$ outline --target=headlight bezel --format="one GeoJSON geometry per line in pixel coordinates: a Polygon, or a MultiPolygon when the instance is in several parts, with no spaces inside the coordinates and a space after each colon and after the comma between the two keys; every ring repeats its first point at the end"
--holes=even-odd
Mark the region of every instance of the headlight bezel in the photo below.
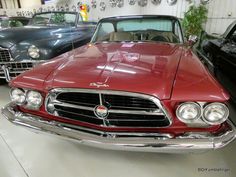
{"type": "Polygon", "coordinates": [[[33,45],[31,45],[28,49],[28,54],[32,59],[36,59],[40,58],[40,50],[37,46],[33,45]]]}
{"type": "Polygon", "coordinates": [[[199,104],[195,102],[184,102],[179,105],[178,106],[176,110],[176,115],[179,120],[184,123],[189,124],[194,123],[201,118],[202,114],[202,110],[200,104],[199,104]],[[181,107],[182,107],[186,105],[192,105],[196,107],[198,111],[198,112],[195,118],[190,119],[186,119],[180,116],[180,111],[181,107]]]}
{"type": "Polygon", "coordinates": [[[229,109],[227,105],[223,103],[217,102],[212,102],[214,103],[210,103],[204,106],[203,114],[202,117],[203,121],[210,125],[217,125],[221,124],[227,120],[229,116],[229,109]],[[224,117],[218,120],[219,121],[214,121],[214,122],[209,120],[206,116],[205,114],[206,114],[207,109],[210,109],[208,108],[212,106],[222,106],[224,108],[225,112],[224,117]]]}

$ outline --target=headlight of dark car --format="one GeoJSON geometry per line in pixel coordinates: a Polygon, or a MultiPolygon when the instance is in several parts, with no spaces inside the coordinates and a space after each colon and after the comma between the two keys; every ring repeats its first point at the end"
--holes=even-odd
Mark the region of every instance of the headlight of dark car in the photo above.
{"type": "Polygon", "coordinates": [[[40,57],[40,53],[38,52],[40,52],[39,48],[34,45],[31,45],[28,49],[28,54],[31,58],[36,59],[38,59],[40,57]]]}

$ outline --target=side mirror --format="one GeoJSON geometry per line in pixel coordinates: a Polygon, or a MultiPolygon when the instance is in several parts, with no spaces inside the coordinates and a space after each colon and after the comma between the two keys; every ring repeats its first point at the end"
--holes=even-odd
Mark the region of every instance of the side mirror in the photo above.
{"type": "Polygon", "coordinates": [[[194,35],[190,35],[188,39],[188,43],[191,47],[195,44],[196,44],[198,40],[198,36],[194,35]]]}

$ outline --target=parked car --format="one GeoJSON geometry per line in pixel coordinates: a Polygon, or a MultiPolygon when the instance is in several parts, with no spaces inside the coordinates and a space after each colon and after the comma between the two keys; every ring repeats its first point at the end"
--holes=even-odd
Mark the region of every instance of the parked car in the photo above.
{"type": "Polygon", "coordinates": [[[22,27],[27,25],[29,23],[30,19],[31,18],[23,17],[17,17],[19,16],[15,17],[14,16],[12,17],[11,17],[4,16],[0,17],[0,30],[8,28],[18,27],[22,27]]]}
{"type": "Polygon", "coordinates": [[[11,91],[10,93],[12,102],[5,106],[2,110],[3,115],[14,124],[32,129],[41,132],[45,132],[68,138],[85,144],[103,148],[112,149],[158,152],[188,152],[221,148],[233,141],[236,135],[236,129],[229,117],[229,110],[227,104],[229,97],[227,93],[211,75],[202,64],[200,60],[184,42],[180,23],[176,17],[168,16],[146,15],[142,16],[133,16],[111,17],[100,20],[90,44],[77,48],[22,74],[10,82],[11,91]]]}
{"type": "Polygon", "coordinates": [[[236,99],[235,89],[236,89],[235,79],[236,71],[236,21],[232,22],[234,23],[231,23],[223,35],[218,36],[214,36],[206,35],[204,36],[207,36],[205,40],[201,43],[201,45],[200,49],[198,53],[202,56],[204,57],[206,65],[213,74],[215,74],[218,79],[221,79],[219,78],[219,74],[223,74],[228,81],[228,82],[224,84],[226,88],[230,91],[231,95],[236,99]]]}
{"type": "Polygon", "coordinates": [[[96,26],[94,22],[84,22],[82,19],[80,14],[76,12],[45,12],[41,13],[35,14],[30,22],[27,26],[21,28],[17,28],[7,29],[0,32],[0,78],[4,78],[9,81],[11,78],[15,77],[21,73],[32,68],[39,63],[50,59],[63,53],[85,44],[89,42],[96,26]]]}

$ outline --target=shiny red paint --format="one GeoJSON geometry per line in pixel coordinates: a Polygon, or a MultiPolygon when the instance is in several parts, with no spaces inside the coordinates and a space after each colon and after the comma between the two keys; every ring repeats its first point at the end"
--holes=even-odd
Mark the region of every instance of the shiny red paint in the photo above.
{"type": "MultiPolygon", "coordinates": [[[[229,96],[211,75],[207,71],[198,58],[194,55],[192,51],[184,46],[179,44],[157,43],[101,43],[99,44],[90,44],[79,48],[60,56],[55,59],[41,65],[30,71],[26,72],[15,79],[9,84],[14,87],[33,89],[40,91],[45,95],[53,88],[80,88],[95,89],[116,90],[140,93],[154,96],[159,98],[173,119],[173,124],[167,128],[157,128],[155,131],[162,132],[182,133],[186,131],[214,131],[221,126],[211,126],[207,128],[190,128],[176,118],[175,113],[176,106],[181,102],[188,101],[194,101],[215,102],[213,101],[226,102],[229,98],[229,96]],[[96,88],[92,83],[107,84],[109,87],[96,88]]],[[[21,108],[22,111],[42,116],[46,119],[55,120],[98,129],[102,129],[108,131],[154,131],[154,129],[130,128],[123,128],[101,127],[71,120],[67,120],[59,117],[52,116],[47,114],[43,105],[40,111],[31,111],[21,108]]]]}

